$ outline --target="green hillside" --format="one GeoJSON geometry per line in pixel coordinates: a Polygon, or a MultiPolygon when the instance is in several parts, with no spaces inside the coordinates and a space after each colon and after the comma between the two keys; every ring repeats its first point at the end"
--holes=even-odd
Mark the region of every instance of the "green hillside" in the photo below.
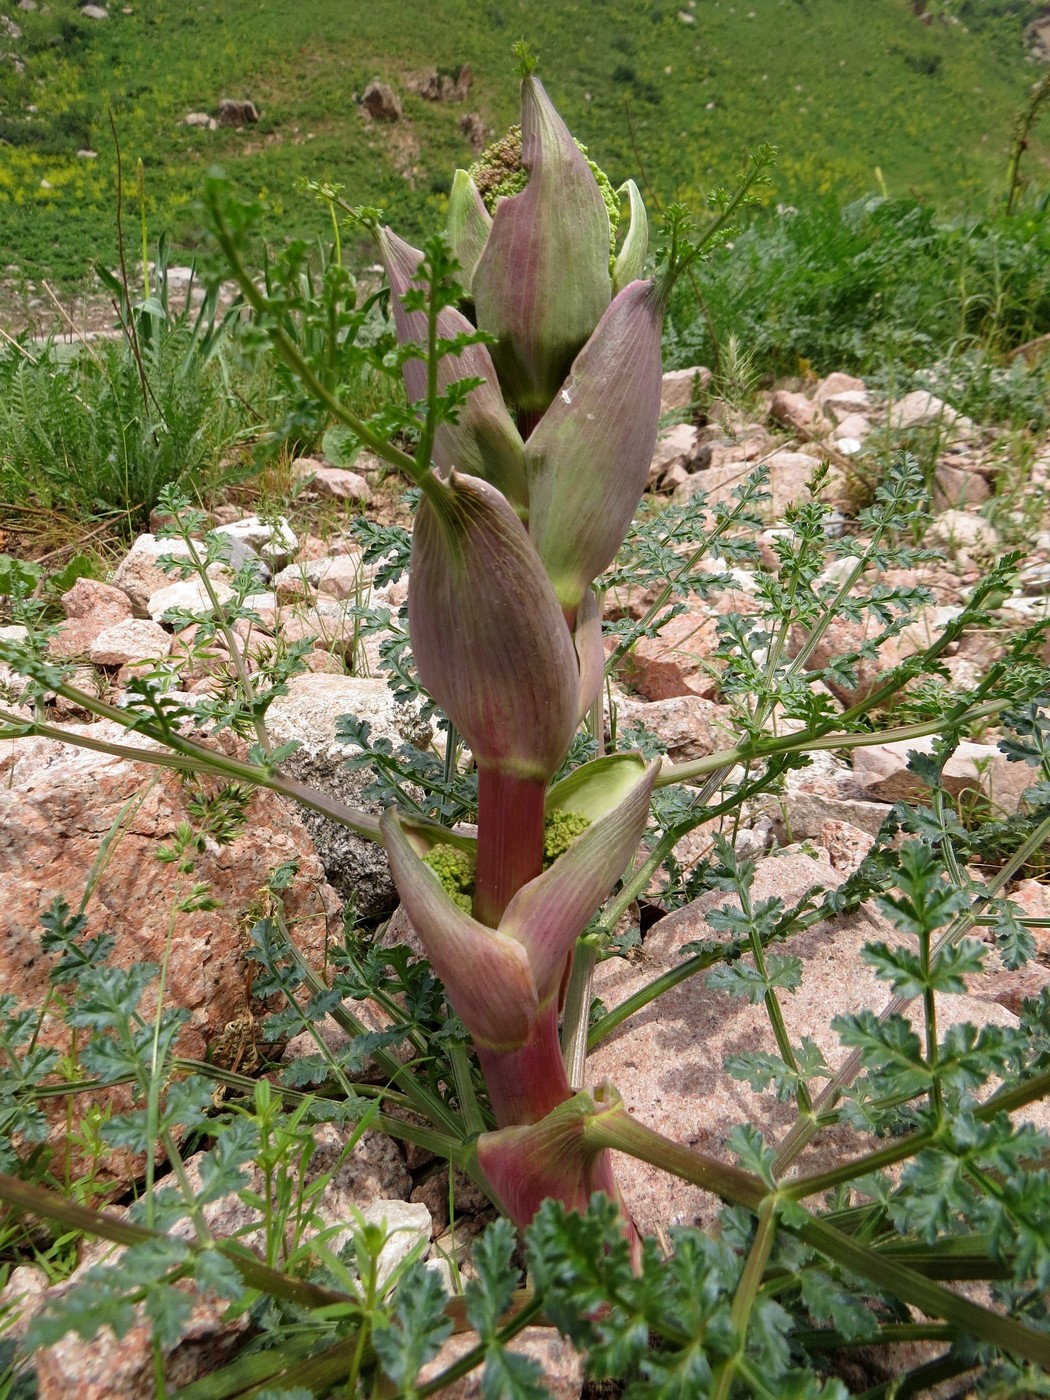
{"type": "MultiPolygon", "coordinates": [[[[151,234],[168,229],[178,243],[192,246],[201,176],[215,162],[234,173],[242,189],[267,199],[274,233],[322,229],[321,213],[293,191],[299,175],[340,181],[350,200],[386,204],[409,234],[440,219],[449,172],[472,157],[457,122],[473,110],[496,132],[515,115],[512,41],[524,32],[540,59],[540,72],[572,128],[616,179],[642,170],[658,196],[696,203],[711,184],[732,178],[744,151],[765,139],[781,147],[774,197],[793,202],[818,194],[857,195],[883,184],[891,194],[916,193],[948,208],[979,204],[1004,180],[1011,122],[1040,69],[1024,56],[1023,28],[1041,7],[1032,0],[931,0],[920,18],[910,0],[487,0],[315,0],[293,7],[275,0],[223,0],[207,4],[142,0],[124,9],[113,0],[106,20],[85,19],[69,0],[28,12],[5,0],[0,10],[0,155],[0,264],[68,279],[84,274],[93,258],[113,261],[115,161],[107,108],[112,108],[124,156],[128,213],[137,221],[135,161],[144,160],[151,234]],[[429,102],[407,90],[406,76],[430,66],[454,70],[470,62],[474,84],[465,104],[429,102]],[[188,111],[214,110],[222,96],[254,99],[263,119],[245,131],[193,129],[180,123],[188,111]],[[365,122],[357,100],[372,77],[392,83],[404,101],[404,119],[394,125],[365,122]]],[[[1046,181],[1050,130],[1027,157],[1033,178],[1046,181]]]]}

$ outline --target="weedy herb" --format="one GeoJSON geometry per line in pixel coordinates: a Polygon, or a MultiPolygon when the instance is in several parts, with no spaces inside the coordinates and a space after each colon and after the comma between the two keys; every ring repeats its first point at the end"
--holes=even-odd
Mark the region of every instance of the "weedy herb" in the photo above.
{"type": "MultiPolygon", "coordinates": [[[[0,1177],[0,1196],[13,1207],[84,1226],[125,1246],[119,1269],[98,1272],[34,1327],[33,1342],[130,1326],[140,1303],[153,1326],[157,1377],[189,1314],[184,1279],[249,1309],[265,1340],[183,1395],[432,1393],[479,1365],[486,1395],[541,1396],[537,1369],[507,1346],[524,1325],[543,1316],[584,1352],[589,1375],[620,1380],[627,1396],[844,1396],[827,1357],[861,1343],[936,1340],[945,1352],[901,1381],[903,1394],[973,1371],[990,1394],[1019,1394],[1050,1368],[1047,1134],[1010,1117],[1050,1092],[1050,999],[1026,1007],[1018,1029],[945,1025],[944,1002],[987,957],[971,932],[985,922],[1011,964],[1031,953],[1030,934],[1002,891],[1050,837],[1047,673],[1036,657],[1050,623],[1028,628],[973,688],[896,725],[891,708],[902,689],[940,671],[942,654],[1008,586],[1018,558],[998,560],[941,635],[840,712],[813,683],[856,684],[856,668],[899,634],[926,595],[909,586],[854,591],[864,572],[915,562],[925,509],[921,473],[907,456],[893,461],[862,516],[863,549],[830,540],[821,504],[793,509],[751,616],[720,620],[718,661],[740,734],[725,750],[674,765],[652,750],[606,749],[599,704],[606,673],[711,584],[697,568],[706,548],[730,561],[749,556],[762,480],[749,483],[698,532],[696,508],[643,520],[620,555],[644,488],[659,420],[662,322],[676,278],[723,238],[771,159],[762,151],[698,229],[680,207],[669,211],[654,274],[647,277],[647,222],[637,190],[625,185],[623,228],[521,49],[523,190],[489,210],[465,172],[453,182],[448,235],[411,249],[369,209],[352,213],[385,262],[407,401],[366,417],[346,400],[327,331],[311,349],[284,290],[249,273],[251,214],[215,181],[207,189],[215,238],[264,338],[309,398],[317,430],[331,418],[419,491],[410,546],[408,628],[386,655],[396,691],[424,688],[448,720],[446,758],[380,742],[354,717],[340,729],[375,771],[384,815],[354,811],[286,776],[265,732],[265,710],[286,673],[247,678],[231,621],[246,614],[250,577],[209,613],[229,649],[241,699],[190,707],[142,684],[125,710],[77,692],[37,648],[0,644],[29,682],[165,745],[109,749],[237,785],[197,811],[215,833],[234,829],[242,783],[267,785],[382,843],[425,958],[363,946],[352,932],[322,978],[297,950],[280,908],[281,874],[252,936],[261,993],[285,996],[267,1034],[310,1030],[317,1050],[268,1086],[173,1055],[181,1014],[159,1001],[152,1021],[140,1011],[152,969],[114,970],[65,910],[52,915],[64,959],[88,962],[66,1016],[93,1035],[80,1054],[95,1083],[133,1083],[144,1105],[110,1120],[99,1133],[141,1152],[164,1146],[179,1189],[168,1197],[147,1189],[131,1223],[86,1211],[13,1176],[0,1177]],[[795,1108],[793,1123],[775,1147],[748,1123],[729,1134],[732,1163],[667,1139],[627,1111],[612,1085],[583,1091],[585,1050],[675,985],[704,971],[714,987],[766,1009],[777,1052],[733,1055],[729,1072],[795,1108]],[[756,899],[753,863],[725,837],[690,877],[673,860],[683,836],[718,818],[731,836],[745,800],[772,789],[811,753],[932,735],[933,748],[909,761],[929,800],[893,808],[860,868],[835,891],[756,899]],[[362,1223],[341,1255],[315,1236],[306,1173],[315,1119],[383,1127],[467,1172],[505,1213],[473,1247],[474,1277],[453,1301],[416,1259],[382,1284],[382,1230],[362,1223]],[[886,1008],[837,1018],[847,1058],[833,1070],[813,1040],[789,1035],[783,1002],[807,975],[790,939],[819,921],[872,900],[899,934],[865,954],[891,995],[886,1008]],[[619,921],[662,869],[688,896],[702,887],[727,897],[707,918],[715,936],[611,1012],[592,1014],[591,971],[623,938],[619,921]],[[971,725],[1001,722],[1006,756],[1033,770],[1024,804],[995,836],[1010,852],[982,888],[963,869],[980,844],[945,798],[943,767],[971,725]],[[618,1189],[611,1152],[630,1154],[722,1198],[719,1232],[672,1230],[665,1249],[639,1237],[618,1189]],[[264,1223],[265,1263],[210,1233],[204,1204],[236,1190],[264,1223]],[[653,601],[605,658],[597,591],[612,584],[655,586],[653,601]],[[794,1171],[802,1147],[829,1125],[857,1128],[856,1148],[822,1171],[794,1171]],[[812,660],[836,617],[870,623],[867,640],[816,670],[812,660]],[[417,1377],[453,1325],[472,1329],[473,1349],[424,1386],[417,1377]],[[214,1135],[196,1190],[175,1143],[176,1126],[214,1135]],[[255,735],[245,761],[215,751],[205,736],[226,725],[255,735]],[[370,999],[388,1015],[385,1029],[368,1028],[352,1006],[370,999]],[[530,1287],[519,1288],[513,1226],[523,1233],[530,1287]],[[318,1031],[327,1015],[348,1034],[335,1052],[318,1031]],[[978,1279],[993,1289],[982,1303],[948,1285],[978,1279]],[[189,1215],[190,1238],[165,1232],[178,1213],[189,1215]],[[206,1086],[217,1081],[229,1096],[216,1115],[206,1086]],[[265,1173],[262,1190],[241,1180],[249,1161],[265,1173]],[[355,1079],[369,1061],[379,1083],[355,1079]]],[[[29,1023],[6,1005],[2,1047],[13,1069],[2,1106],[13,1129],[40,1138],[39,1080],[57,1067],[34,1056],[29,1023]]],[[[360,526],[372,553],[393,549],[388,575],[405,570],[406,536],[360,526]]],[[[191,881],[198,833],[185,828],[166,853],[191,881]]],[[[340,352],[350,366],[374,360],[349,319],[340,352]]],[[[9,733],[62,734],[45,719],[8,717],[9,733]]],[[[214,538],[186,564],[204,579],[214,538]]]]}

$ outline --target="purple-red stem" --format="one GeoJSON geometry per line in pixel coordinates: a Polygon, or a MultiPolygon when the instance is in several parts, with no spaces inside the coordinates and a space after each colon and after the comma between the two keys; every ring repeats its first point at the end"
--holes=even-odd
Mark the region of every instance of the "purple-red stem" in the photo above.
{"type": "Polygon", "coordinates": [[[526,883],[542,873],[546,785],[542,780],[479,769],[477,861],[473,916],[490,927],[497,927],[511,898],[526,883]]]}
{"type": "Polygon", "coordinates": [[[560,1104],[574,1095],[566,1073],[558,1032],[558,1009],[555,998],[548,1007],[539,1013],[530,1038],[523,1047],[514,1051],[493,1051],[478,1047],[478,1057],[489,1092],[493,1110],[499,1127],[529,1125],[539,1121],[560,1104]]]}

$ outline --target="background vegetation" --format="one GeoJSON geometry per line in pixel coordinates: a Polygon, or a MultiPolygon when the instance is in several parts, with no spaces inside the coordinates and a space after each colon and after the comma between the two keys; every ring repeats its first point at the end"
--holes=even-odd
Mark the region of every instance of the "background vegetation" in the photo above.
{"type": "MultiPolygon", "coordinates": [[[[877,190],[929,200],[951,212],[985,203],[989,190],[1004,181],[1013,118],[1039,71],[1025,55],[1024,28],[1042,8],[1033,0],[695,0],[482,0],[430,0],[407,25],[404,0],[318,0],[293,8],[274,0],[226,0],[219,6],[148,0],[125,8],[113,3],[107,21],[85,19],[72,0],[27,12],[4,0],[0,9],[22,36],[0,31],[0,265],[66,280],[83,277],[96,257],[113,266],[115,158],[108,113],[111,108],[129,169],[144,159],[150,225],[192,248],[198,229],[197,200],[204,170],[222,163],[244,193],[266,200],[271,233],[321,232],[324,215],[293,192],[297,176],[339,180],[350,201],[387,204],[408,234],[418,234],[441,216],[450,170],[472,157],[457,120],[471,109],[497,134],[515,115],[509,47],[524,29],[541,59],[545,80],[571,127],[615,178],[643,171],[654,195],[695,205],[707,189],[732,177],[745,151],[772,139],[782,151],[770,203],[834,196],[840,203],[877,190]],[[453,70],[470,62],[475,80],[466,105],[429,102],[407,91],[405,76],[430,66],[453,70]],[[185,127],[188,111],[215,111],[221,96],[254,99],[262,121],[244,132],[185,127]],[[373,77],[392,83],[405,99],[404,120],[394,126],[366,123],[357,103],[373,77]]],[[[1045,173],[1050,142],[1036,133],[1027,161],[1045,173]]]]}

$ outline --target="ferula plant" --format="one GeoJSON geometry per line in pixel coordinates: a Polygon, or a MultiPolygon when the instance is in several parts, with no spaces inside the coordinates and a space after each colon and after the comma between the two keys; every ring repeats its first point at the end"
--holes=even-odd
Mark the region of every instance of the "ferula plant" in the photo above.
{"type": "MultiPolygon", "coordinates": [[[[859,521],[868,543],[829,540],[820,503],[798,507],[775,545],[780,567],[759,575],[760,613],[722,620],[723,691],[744,718],[734,747],[679,766],[635,751],[601,752],[601,692],[607,667],[596,581],[608,577],[642,499],[659,423],[662,319],[674,284],[720,238],[772,158],[762,149],[698,229],[680,207],[669,210],[660,247],[650,253],[645,209],[632,181],[616,191],[570,135],[521,49],[521,125],[472,172],[456,172],[445,233],[413,249],[371,208],[350,211],[385,265],[408,405],[362,418],[301,352],[282,305],[249,272],[246,214],[212,181],[207,196],[224,270],[236,277],[254,322],[317,405],[417,489],[407,615],[417,677],[450,726],[443,793],[477,816],[470,830],[391,803],[378,819],[289,778],[267,736],[265,710],[279,683],[204,718],[254,739],[244,761],[187,733],[189,710],[142,682],[125,709],[79,692],[41,653],[0,641],[0,654],[46,690],[159,742],[156,747],[115,746],[79,730],[68,739],[180,770],[263,784],[309,805],[384,846],[401,901],[475,1053],[489,1101],[480,1105],[455,1019],[423,1046],[431,1012],[404,1031],[441,1079],[413,1073],[373,1036],[366,1045],[396,1088],[392,1109],[368,1120],[445,1156],[476,1179],[524,1234],[531,1291],[514,1295],[511,1230],[503,1221],[479,1243],[463,1304],[486,1366],[486,1396],[542,1394],[501,1359],[501,1343],[542,1312],[588,1355],[592,1376],[626,1378],[629,1396],[844,1396],[808,1356],[875,1341],[941,1340],[951,1353],[901,1393],[984,1366],[1005,1395],[1026,1395],[1032,1366],[1050,1367],[1047,1137],[1009,1115],[1050,1092],[1050,1003],[1030,1007],[1020,1028],[937,1027],[936,998],[962,990],[984,953],[968,932],[988,925],[1009,967],[1031,955],[1031,938],[1002,890],[1050,838],[1050,732],[1045,719],[1046,672],[1031,656],[1048,625],[1033,628],[965,695],[920,685],[966,627],[987,617],[1016,560],[998,563],[941,635],[842,713],[811,687],[808,666],[835,616],[876,618],[884,640],[902,631],[920,592],[881,586],[863,602],[853,592],[865,569],[912,562],[922,488],[913,464],[898,462],[859,521]],[[682,962],[587,1029],[598,910],[604,936],[663,867],[688,898],[700,890],[673,862],[680,837],[773,785],[807,751],[936,735],[936,745],[911,763],[931,793],[930,807],[893,806],[861,869],[834,892],[813,891],[794,906],[752,898],[754,864],[721,840],[703,882],[739,902],[710,917],[726,942],[685,948],[682,962]],[[775,1151],[750,1124],[732,1132],[733,1164],[671,1141],[630,1116],[611,1085],[582,1089],[584,1049],[674,984],[714,966],[713,985],[766,1007],[779,1053],[734,1056],[729,1071],[797,1106],[797,1120],[775,1151]],[[833,1073],[812,1040],[791,1044],[779,998],[799,985],[802,963],[772,946],[873,896],[908,946],[872,945],[865,957],[894,994],[884,1015],[841,1016],[835,1026],[851,1054],[833,1073]],[[1034,771],[1028,804],[1017,823],[994,828],[1006,861],[983,888],[968,887],[962,867],[981,850],[947,805],[941,771],[968,726],[997,719],[1009,734],[1003,751],[1034,771]],[[637,1233],[617,1187],[610,1151],[629,1153],[719,1195],[726,1206],[718,1236],[672,1230],[669,1258],[637,1233]],[[847,1121],[880,1140],[824,1171],[792,1176],[798,1154],[822,1127],[847,1121]],[[878,733],[871,716],[908,685],[915,721],[878,733]],[[997,1306],[953,1291],[944,1280],[994,1281],[997,1306]],[[459,739],[468,746],[478,785],[455,787],[459,739]],[[586,760],[576,732],[590,714],[599,754],[586,760]],[[924,1042],[902,1013],[920,1000],[927,1015],[924,1042]],[[788,632],[801,621],[808,639],[789,661],[788,632]],[[792,720],[791,733],[770,733],[773,710],[792,720]]],[[[325,1355],[353,1395],[360,1365],[378,1363],[388,1379],[369,1393],[425,1395],[415,1376],[459,1312],[419,1276],[387,1318],[355,1312],[338,1292],[284,1276],[205,1236],[246,1285],[305,1308],[344,1308],[360,1334],[325,1355]]],[[[636,533],[628,552],[657,599],[639,622],[625,622],[611,664],[674,612],[676,591],[708,546],[731,558],[753,525],[758,482],[699,531],[674,509],[636,533]]],[[[375,960],[326,986],[293,949],[273,953],[275,921],[257,929],[258,955],[301,1019],[303,987],[352,1034],[364,1034],[344,999],[379,991],[394,1016],[432,1002],[432,983],[398,1001],[375,960]]],[[[0,1198],[62,1219],[62,1210],[5,1176],[0,1198]]],[[[248,580],[231,605],[212,604],[237,656],[230,618],[247,615],[248,580]]],[[[263,1373],[326,1389],[307,1365],[263,1373]]],[[[58,735],[39,711],[6,731],[58,735]]],[[[192,1389],[199,1396],[264,1393],[231,1384],[192,1389]]],[[[138,1237],[98,1215],[95,1228],[123,1242],[138,1237]]],[[[872,647],[831,663],[841,679],[872,647]]]]}
{"type": "Polygon", "coordinates": [[[368,210],[357,216],[371,228],[390,283],[407,393],[423,418],[411,477],[422,490],[413,534],[408,607],[411,644],[420,679],[469,747],[478,773],[478,805],[472,908],[454,900],[392,809],[382,818],[381,833],[401,899],[452,1004],[471,1034],[500,1131],[483,1135],[476,1148],[485,1177],[512,1218],[524,1226],[547,1196],[582,1207],[596,1188],[618,1198],[607,1153],[585,1144],[574,1121],[556,1116],[573,1097],[559,1039],[559,1004],[574,946],[639,847],[658,765],[630,752],[597,759],[552,788],[580,722],[600,697],[605,661],[594,581],[616,557],[643,495],[660,417],[662,323],[674,282],[705,246],[676,210],[655,276],[644,276],[649,243],[645,210],[633,181],[616,193],[593,167],[554,108],[522,47],[520,168],[505,172],[514,193],[493,192],[491,213],[470,173],[458,171],[451,193],[447,240],[416,251],[368,210]],[[544,869],[546,832],[552,819],[575,833],[557,859],[544,869]],[[628,226],[617,249],[620,199],[628,204],[628,226]]]}

